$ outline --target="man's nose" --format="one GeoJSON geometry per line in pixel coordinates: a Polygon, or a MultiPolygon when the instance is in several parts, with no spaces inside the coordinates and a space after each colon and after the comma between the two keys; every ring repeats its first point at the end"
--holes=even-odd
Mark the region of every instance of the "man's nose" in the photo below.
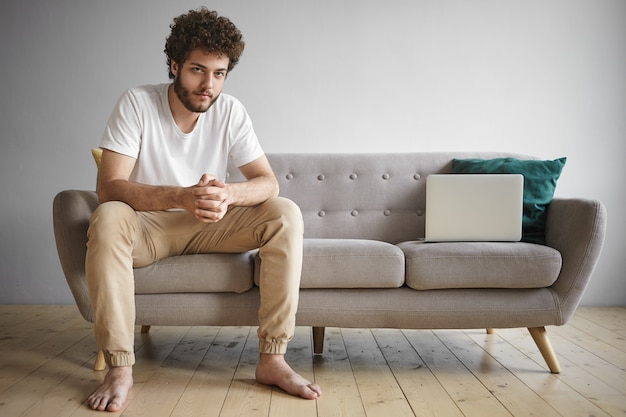
{"type": "Polygon", "coordinates": [[[213,86],[213,77],[210,73],[206,75],[203,80],[202,87],[207,90],[211,90],[213,86]]]}

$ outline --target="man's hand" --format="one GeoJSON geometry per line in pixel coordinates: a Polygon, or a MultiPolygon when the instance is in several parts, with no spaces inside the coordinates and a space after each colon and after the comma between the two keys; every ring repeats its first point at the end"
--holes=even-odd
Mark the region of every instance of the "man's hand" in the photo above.
{"type": "Polygon", "coordinates": [[[226,188],[226,184],[215,177],[204,173],[197,185],[191,187],[191,192],[194,198],[194,207],[187,209],[200,221],[210,223],[216,222],[222,219],[225,215],[227,211],[229,203],[229,195],[226,188]]]}

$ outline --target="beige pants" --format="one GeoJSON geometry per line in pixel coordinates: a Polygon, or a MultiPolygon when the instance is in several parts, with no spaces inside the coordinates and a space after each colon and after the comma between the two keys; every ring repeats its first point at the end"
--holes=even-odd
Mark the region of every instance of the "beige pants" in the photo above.
{"type": "Polygon", "coordinates": [[[231,207],[224,218],[216,223],[208,224],[197,221],[193,216],[184,211],[137,212],[123,202],[109,202],[101,204],[93,213],[89,227],[86,262],[87,285],[95,314],[95,332],[97,345],[104,353],[108,366],[126,366],[134,364],[134,337],[135,315],[133,267],[141,267],[173,255],[201,253],[236,253],[258,248],[261,261],[260,271],[259,348],[260,353],[284,354],[289,340],[293,337],[302,263],[303,220],[297,205],[288,199],[277,197],[253,207],[231,207]]]}

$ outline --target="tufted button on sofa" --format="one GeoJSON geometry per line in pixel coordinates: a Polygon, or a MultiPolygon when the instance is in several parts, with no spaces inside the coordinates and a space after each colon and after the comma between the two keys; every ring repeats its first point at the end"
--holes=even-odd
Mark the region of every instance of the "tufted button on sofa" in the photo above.
{"type": "MultiPolygon", "coordinates": [[[[425,178],[431,174],[451,173],[453,158],[502,158],[534,159],[529,156],[505,153],[440,153],[367,154],[269,154],[269,159],[280,183],[280,194],[295,201],[301,208],[305,226],[304,254],[297,325],[312,327],[316,354],[323,350],[324,327],[435,329],[502,328],[527,327],[552,372],[560,372],[544,326],[565,324],[574,312],[590,279],[601,252],[606,225],[606,211],[600,202],[584,198],[554,199],[548,209],[545,230],[545,245],[525,242],[468,242],[424,243],[425,213],[425,178]]],[[[257,273],[260,260],[256,251],[238,254],[207,254],[176,256],[135,270],[137,325],[256,325],[259,300],[257,273]]],[[[84,318],[90,321],[94,318],[85,283],[86,233],[91,213],[98,203],[95,191],[66,190],[59,193],[53,203],[54,228],[59,256],[69,287],[84,318]]],[[[231,170],[228,181],[243,180],[237,170],[231,170]]]]}

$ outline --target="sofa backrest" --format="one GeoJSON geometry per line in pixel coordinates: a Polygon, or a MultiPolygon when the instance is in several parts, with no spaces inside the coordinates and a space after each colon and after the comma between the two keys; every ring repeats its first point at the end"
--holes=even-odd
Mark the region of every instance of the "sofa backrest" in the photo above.
{"type": "MultiPolygon", "coordinates": [[[[530,156],[508,153],[479,152],[475,153],[424,152],[417,153],[311,154],[267,154],[268,158],[280,184],[280,195],[296,202],[303,212],[306,238],[351,238],[380,240],[394,244],[424,237],[426,177],[431,174],[451,172],[453,158],[479,158],[488,159],[502,157],[530,159],[530,156]]],[[[228,181],[242,180],[237,169],[228,177],[228,181]]]]}

